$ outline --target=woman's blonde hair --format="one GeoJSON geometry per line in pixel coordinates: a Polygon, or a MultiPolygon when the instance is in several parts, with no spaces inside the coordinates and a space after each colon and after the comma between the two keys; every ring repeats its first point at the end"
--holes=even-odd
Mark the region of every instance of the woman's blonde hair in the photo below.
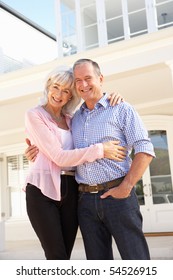
{"type": "Polygon", "coordinates": [[[48,93],[49,89],[52,84],[58,84],[67,89],[69,89],[72,94],[72,95],[71,99],[67,102],[62,109],[63,113],[66,114],[73,114],[77,107],[81,102],[81,99],[76,92],[74,86],[74,81],[73,72],[72,68],[65,66],[61,66],[54,69],[54,70],[50,72],[46,80],[44,92],[43,94],[44,94],[43,98],[41,100],[40,105],[46,105],[48,101],[48,93]]]}

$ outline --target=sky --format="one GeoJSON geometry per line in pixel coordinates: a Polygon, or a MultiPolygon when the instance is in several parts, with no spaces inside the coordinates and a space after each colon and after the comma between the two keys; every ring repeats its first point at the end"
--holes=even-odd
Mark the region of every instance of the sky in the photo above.
{"type": "Polygon", "coordinates": [[[55,0],[2,0],[2,2],[6,4],[20,13],[31,20],[36,23],[50,32],[54,34],[56,34],[55,14],[55,0]]]}

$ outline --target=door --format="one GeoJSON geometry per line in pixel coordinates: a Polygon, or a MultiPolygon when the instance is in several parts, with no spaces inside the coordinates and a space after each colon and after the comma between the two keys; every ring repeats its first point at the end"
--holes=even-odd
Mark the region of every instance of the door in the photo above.
{"type": "Polygon", "coordinates": [[[167,130],[150,130],[149,135],[154,146],[156,157],[151,163],[149,167],[145,173],[142,179],[137,183],[136,187],[136,191],[141,210],[143,216],[144,232],[173,232],[173,191],[172,178],[170,164],[170,160],[168,147],[167,130]]]}

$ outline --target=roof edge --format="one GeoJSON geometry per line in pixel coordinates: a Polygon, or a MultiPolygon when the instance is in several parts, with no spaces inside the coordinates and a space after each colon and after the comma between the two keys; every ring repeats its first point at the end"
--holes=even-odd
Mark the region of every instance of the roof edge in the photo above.
{"type": "Polygon", "coordinates": [[[14,9],[1,1],[0,6],[2,9],[16,17],[26,23],[34,28],[48,37],[55,41],[56,41],[56,36],[50,32],[43,28],[39,25],[33,21],[26,17],[20,13],[18,12],[14,9]]]}

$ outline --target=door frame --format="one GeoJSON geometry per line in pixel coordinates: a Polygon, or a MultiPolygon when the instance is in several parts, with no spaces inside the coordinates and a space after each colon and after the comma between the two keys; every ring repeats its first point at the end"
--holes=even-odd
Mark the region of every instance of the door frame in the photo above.
{"type": "MultiPolygon", "coordinates": [[[[141,212],[143,216],[143,229],[145,233],[162,232],[173,232],[173,221],[172,224],[169,218],[173,213],[173,204],[153,204],[152,199],[152,195],[150,175],[149,166],[144,174],[142,178],[144,185],[144,191],[148,197],[148,199],[146,195],[145,205],[140,205],[141,212]],[[160,222],[160,220],[163,221],[164,222],[160,222]]],[[[168,151],[169,155],[170,167],[172,182],[173,184],[173,144],[172,146],[173,140],[173,116],[161,116],[163,115],[156,116],[143,116],[142,119],[148,131],[151,130],[166,130],[167,136],[168,151]]]]}

